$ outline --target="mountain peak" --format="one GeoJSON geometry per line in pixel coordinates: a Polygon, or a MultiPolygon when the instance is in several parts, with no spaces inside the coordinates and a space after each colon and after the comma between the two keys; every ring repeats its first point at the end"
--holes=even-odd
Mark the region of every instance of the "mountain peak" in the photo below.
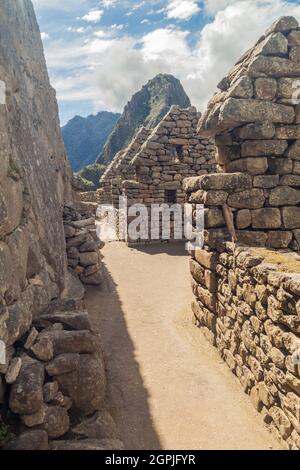
{"type": "Polygon", "coordinates": [[[106,163],[111,161],[117,152],[126,147],[132,139],[140,127],[145,127],[151,129],[155,127],[170,109],[172,105],[177,105],[183,108],[187,108],[191,105],[190,101],[180,81],[172,75],[166,74],[159,74],[150,80],[136,93],[132,97],[125,107],[122,115],[118,121],[107,142],[104,147],[102,152],[98,159],[98,163],[106,163]]]}

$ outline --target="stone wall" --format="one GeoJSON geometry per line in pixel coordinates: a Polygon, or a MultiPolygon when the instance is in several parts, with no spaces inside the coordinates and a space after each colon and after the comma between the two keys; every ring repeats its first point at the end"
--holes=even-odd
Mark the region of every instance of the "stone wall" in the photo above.
{"type": "Polygon", "coordinates": [[[300,247],[299,233],[300,223],[300,171],[299,166],[300,152],[300,134],[299,105],[294,95],[300,75],[300,31],[297,21],[289,16],[275,22],[253,48],[245,54],[227,76],[219,84],[221,91],[214,95],[208,106],[208,110],[200,120],[199,133],[203,136],[211,135],[216,136],[216,159],[221,170],[227,173],[242,172],[252,176],[252,184],[248,178],[245,186],[240,188],[241,193],[229,198],[229,203],[236,209],[248,209],[237,212],[236,229],[253,230],[253,244],[265,245],[277,248],[288,247],[298,251],[300,247]]]}
{"type": "Polygon", "coordinates": [[[1,307],[0,328],[0,340],[4,341],[9,348],[25,334],[30,327],[33,317],[39,315],[52,299],[58,297],[65,287],[67,268],[62,216],[64,201],[72,197],[70,181],[71,177],[60,132],[57,105],[54,91],[49,83],[40,34],[31,2],[26,0],[15,2],[2,2],[0,9],[1,41],[0,50],[0,79],[5,85],[5,104],[0,104],[0,151],[1,155],[0,178],[0,303],[1,307]],[[39,282],[35,282],[38,276],[39,282]]]}
{"type": "Polygon", "coordinates": [[[103,276],[100,255],[100,242],[98,238],[94,217],[90,217],[90,212],[70,204],[65,206],[64,213],[64,227],[66,239],[66,244],[69,270],[70,268],[75,275],[79,276],[79,278],[84,285],[101,285],[103,281],[103,276]]]}
{"type": "Polygon", "coordinates": [[[285,17],[275,22],[253,48],[244,55],[228,75],[219,84],[220,91],[213,96],[197,130],[202,137],[216,137],[216,158],[220,173],[185,179],[184,186],[189,204],[204,204],[203,248],[193,251],[190,263],[193,291],[196,299],[192,305],[196,323],[208,338],[219,350],[222,357],[239,380],[245,392],[249,394],[254,405],[281,440],[284,446],[291,449],[300,449],[300,257],[294,252],[299,250],[300,209],[298,164],[299,156],[299,105],[293,99],[294,82],[300,75],[299,47],[300,43],[300,30],[295,18],[285,17]]]}
{"type": "MultiPolygon", "coordinates": [[[[122,181],[122,194],[128,198],[128,206],[138,203],[143,204],[149,208],[149,218],[151,204],[166,204],[170,207],[174,204],[183,205],[185,196],[182,184],[184,178],[195,175],[207,174],[216,170],[214,155],[214,141],[199,137],[196,132],[197,125],[200,115],[194,107],[182,109],[174,105],[169,112],[148,138],[139,152],[135,155],[130,164],[134,171],[134,179],[122,181]]],[[[141,238],[141,242],[148,241],[141,238]]],[[[152,241],[148,232],[149,241],[152,241]]]]}
{"type": "Polygon", "coordinates": [[[229,242],[223,242],[213,251],[197,250],[193,253],[190,264],[193,281],[191,285],[196,299],[192,305],[196,325],[199,326],[210,342],[218,348],[221,356],[238,379],[257,410],[261,412],[264,422],[270,426],[286,448],[300,449],[300,331],[299,327],[300,301],[300,258],[295,255],[276,256],[273,252],[263,249],[240,248],[229,242]],[[283,265],[287,272],[282,271],[283,265]]]}

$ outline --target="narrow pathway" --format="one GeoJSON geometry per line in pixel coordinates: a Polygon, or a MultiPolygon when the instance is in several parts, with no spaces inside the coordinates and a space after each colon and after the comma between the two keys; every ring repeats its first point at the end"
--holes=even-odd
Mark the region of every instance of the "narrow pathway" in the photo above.
{"type": "Polygon", "coordinates": [[[108,405],[117,423],[126,449],[173,449],[177,450],[212,449],[273,449],[280,448],[277,442],[263,425],[260,418],[230,371],[220,358],[217,352],[204,338],[199,330],[192,325],[190,309],[191,293],[187,254],[181,245],[162,245],[136,249],[131,249],[121,243],[109,243],[103,250],[106,278],[105,285],[98,289],[91,288],[88,292],[87,303],[95,327],[101,333],[107,361],[109,386],[108,395],[108,405]]]}

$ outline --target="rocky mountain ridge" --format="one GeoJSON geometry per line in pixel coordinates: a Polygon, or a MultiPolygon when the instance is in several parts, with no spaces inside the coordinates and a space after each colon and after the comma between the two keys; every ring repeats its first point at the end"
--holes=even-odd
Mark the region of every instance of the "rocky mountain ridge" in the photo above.
{"type": "Polygon", "coordinates": [[[171,75],[163,74],[159,74],[143,86],[141,90],[134,94],[130,101],[125,107],[122,115],[114,128],[97,160],[98,163],[109,163],[117,153],[128,145],[141,126],[142,127],[153,129],[167,113],[170,109],[172,105],[177,105],[183,108],[187,108],[191,105],[190,100],[178,79],[171,75]]]}

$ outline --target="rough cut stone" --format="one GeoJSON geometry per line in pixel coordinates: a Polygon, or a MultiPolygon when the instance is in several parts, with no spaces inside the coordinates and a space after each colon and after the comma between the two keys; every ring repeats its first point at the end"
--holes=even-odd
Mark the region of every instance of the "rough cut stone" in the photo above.
{"type": "Polygon", "coordinates": [[[42,333],[43,337],[47,337],[52,341],[53,345],[54,356],[66,353],[76,353],[89,354],[94,353],[97,349],[96,339],[94,335],[89,331],[81,330],[83,331],[57,331],[53,330],[51,331],[47,331],[42,333]]]}
{"type": "Polygon", "coordinates": [[[283,16],[274,22],[271,27],[267,29],[266,34],[267,35],[268,35],[275,32],[285,32],[285,33],[298,28],[299,24],[295,18],[291,16],[283,16]]]}
{"type": "Polygon", "coordinates": [[[228,197],[228,204],[230,207],[242,209],[257,209],[263,207],[265,200],[265,196],[263,190],[259,189],[252,189],[250,190],[246,190],[234,193],[228,197]]]}
{"type": "Polygon", "coordinates": [[[279,186],[271,191],[269,198],[269,202],[271,206],[278,206],[295,205],[299,203],[300,201],[300,190],[297,190],[293,188],[291,188],[287,186],[279,186]]]}
{"type": "Polygon", "coordinates": [[[63,324],[66,328],[77,330],[92,330],[91,325],[89,320],[89,316],[88,312],[84,311],[80,312],[54,312],[50,314],[43,315],[39,317],[39,321],[46,321],[50,323],[50,324],[59,323],[63,324]]]}
{"type": "Polygon", "coordinates": [[[89,418],[72,428],[72,434],[82,437],[95,439],[114,438],[117,436],[117,428],[111,416],[107,411],[103,410],[96,413],[90,418],[89,418]]]}
{"type": "Polygon", "coordinates": [[[233,130],[234,134],[238,139],[243,140],[250,140],[255,139],[253,140],[264,139],[272,139],[275,134],[275,127],[273,123],[269,122],[264,122],[260,123],[251,123],[239,128],[233,130]]]}
{"type": "Polygon", "coordinates": [[[5,376],[5,379],[8,384],[13,384],[17,379],[19,375],[22,365],[22,359],[18,357],[14,357],[16,358],[13,358],[9,365],[9,367],[5,376]]]}
{"type": "Polygon", "coordinates": [[[46,369],[47,373],[51,376],[54,376],[64,374],[75,371],[78,367],[79,363],[79,354],[71,353],[67,354],[63,354],[59,355],[52,361],[48,364],[47,363],[46,369]]]}
{"type": "Polygon", "coordinates": [[[105,396],[105,392],[106,386],[104,365],[101,358],[99,357],[88,355],[80,355],[79,364],[76,370],[67,374],[58,375],[56,378],[59,383],[61,391],[72,399],[74,410],[87,414],[97,411],[102,409],[105,396]]]}
{"type": "Polygon", "coordinates": [[[273,208],[261,208],[263,209],[253,210],[251,214],[252,216],[252,227],[256,229],[273,229],[281,227],[281,214],[279,209],[273,208]]]}
{"type": "Polygon", "coordinates": [[[252,184],[252,180],[250,176],[241,173],[229,174],[225,174],[219,173],[221,174],[214,174],[206,175],[199,177],[199,185],[202,189],[207,190],[237,190],[241,188],[248,189],[246,188],[251,188],[252,184]]]}
{"type": "Polygon", "coordinates": [[[5,445],[4,450],[30,451],[43,451],[49,449],[48,442],[48,436],[46,431],[40,430],[29,430],[31,431],[26,431],[10,441],[9,443],[5,445]]]}
{"type": "Polygon", "coordinates": [[[279,56],[288,54],[288,41],[284,35],[280,32],[276,32],[267,36],[257,47],[255,51],[256,54],[260,54],[266,56],[270,56],[274,55],[279,56]]]}
{"type": "Polygon", "coordinates": [[[245,141],[242,145],[241,157],[250,157],[255,156],[253,157],[261,156],[276,155],[280,156],[284,154],[288,146],[287,142],[283,140],[253,140],[249,141],[245,141]]]}
{"type": "Polygon", "coordinates": [[[22,362],[22,368],[15,383],[12,385],[9,402],[10,409],[17,414],[32,414],[37,412],[41,409],[43,402],[43,397],[44,367],[40,362],[24,358],[22,362]]]}
{"type": "Polygon", "coordinates": [[[282,214],[283,224],[286,229],[296,229],[300,228],[300,207],[284,207],[282,210],[282,214]]]}
{"type": "Polygon", "coordinates": [[[66,409],[56,406],[48,405],[50,406],[46,406],[45,415],[44,421],[42,425],[43,428],[47,433],[50,439],[54,439],[62,437],[63,435],[67,433],[70,427],[69,415],[66,409]]]}
{"type": "Polygon", "coordinates": [[[114,439],[85,439],[81,440],[65,440],[55,441],[51,442],[50,446],[51,450],[62,451],[86,451],[123,450],[124,447],[121,441],[114,439]]]}
{"type": "MultiPolygon", "coordinates": [[[[220,113],[220,124],[228,126],[238,126],[239,124],[253,122],[263,122],[267,121],[275,123],[292,124],[295,118],[295,112],[291,107],[263,100],[256,100],[228,98],[222,107],[220,113]]],[[[258,57],[256,60],[267,59],[269,58],[258,57]]],[[[299,75],[300,73],[300,65],[299,67],[299,75]]]]}
{"type": "Polygon", "coordinates": [[[258,99],[269,100],[273,100],[275,97],[277,90],[277,84],[276,80],[272,79],[262,78],[257,78],[255,81],[255,97],[258,99]]]}

